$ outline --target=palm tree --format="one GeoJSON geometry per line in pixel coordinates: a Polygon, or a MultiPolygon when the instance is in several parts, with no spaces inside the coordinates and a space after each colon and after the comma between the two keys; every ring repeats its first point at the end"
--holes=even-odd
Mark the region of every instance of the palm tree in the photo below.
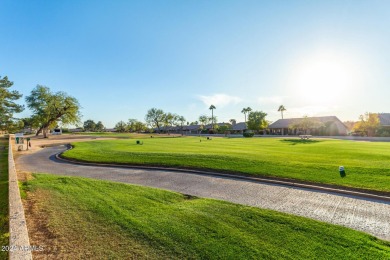
{"type": "Polygon", "coordinates": [[[242,113],[244,113],[245,117],[245,124],[246,122],[246,114],[252,111],[253,110],[249,107],[245,108],[243,108],[241,112],[242,113]]]}
{"type": "Polygon", "coordinates": [[[212,112],[212,118],[211,116],[212,122],[212,129],[214,129],[214,121],[213,110],[217,108],[213,105],[212,104],[209,108],[212,112]]]}
{"type": "Polygon", "coordinates": [[[229,121],[233,126],[236,125],[236,119],[230,119],[229,121]]]}
{"type": "Polygon", "coordinates": [[[286,109],[283,105],[280,105],[278,109],[278,112],[281,112],[282,120],[283,118],[283,112],[287,110],[286,109]]]}

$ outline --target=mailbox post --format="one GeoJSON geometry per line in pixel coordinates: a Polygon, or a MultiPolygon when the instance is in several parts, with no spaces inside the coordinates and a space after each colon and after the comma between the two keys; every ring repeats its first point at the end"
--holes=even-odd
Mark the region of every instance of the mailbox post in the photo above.
{"type": "Polygon", "coordinates": [[[15,136],[15,144],[19,145],[18,148],[19,151],[23,150],[24,146],[24,134],[22,133],[16,133],[15,136]]]}

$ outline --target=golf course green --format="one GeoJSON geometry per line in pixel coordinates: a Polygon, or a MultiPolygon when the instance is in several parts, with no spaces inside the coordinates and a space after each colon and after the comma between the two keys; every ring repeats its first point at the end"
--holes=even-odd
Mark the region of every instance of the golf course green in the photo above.
{"type": "Polygon", "coordinates": [[[214,138],[210,140],[203,137],[152,138],[137,139],[141,145],[133,139],[109,140],[79,143],[72,144],[74,148],[61,155],[65,158],[88,162],[159,166],[213,170],[217,171],[258,176],[269,176],[350,187],[390,192],[390,142],[362,142],[342,140],[322,139],[301,140],[297,138],[214,138]],[[339,173],[339,166],[344,166],[346,171],[346,177],[342,178],[339,173]]]}

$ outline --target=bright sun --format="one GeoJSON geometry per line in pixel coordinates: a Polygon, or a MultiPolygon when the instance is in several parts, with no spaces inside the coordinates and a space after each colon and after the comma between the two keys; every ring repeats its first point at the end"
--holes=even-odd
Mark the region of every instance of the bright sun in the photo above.
{"type": "Polygon", "coordinates": [[[309,101],[318,105],[331,104],[339,101],[348,91],[352,89],[353,79],[352,71],[347,63],[341,59],[337,57],[329,55],[319,55],[312,58],[296,68],[296,73],[294,76],[294,92],[299,92],[297,94],[304,100],[309,101]]]}

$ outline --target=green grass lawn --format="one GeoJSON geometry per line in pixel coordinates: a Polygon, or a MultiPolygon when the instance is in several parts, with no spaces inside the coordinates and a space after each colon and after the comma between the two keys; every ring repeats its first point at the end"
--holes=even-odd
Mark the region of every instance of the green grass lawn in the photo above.
{"type": "Polygon", "coordinates": [[[266,138],[215,138],[211,140],[194,137],[184,137],[182,138],[148,138],[142,139],[144,145],[136,145],[136,140],[113,140],[79,143],[75,143],[73,149],[64,153],[64,157],[83,161],[124,164],[153,165],[207,169],[263,176],[271,176],[352,187],[390,192],[390,142],[358,142],[354,141],[322,139],[303,141],[296,139],[266,138]],[[339,166],[345,166],[347,177],[341,178],[339,174],[339,166]]]}
{"type": "Polygon", "coordinates": [[[33,244],[43,245],[46,254],[57,252],[51,256],[72,259],[85,258],[128,259],[160,258],[165,259],[390,259],[390,243],[380,240],[361,232],[292,215],[215,200],[198,198],[158,189],[82,178],[57,176],[45,174],[34,174],[35,178],[22,185],[28,191],[27,200],[31,197],[39,198],[39,207],[35,209],[46,217],[46,232],[49,238],[48,242],[51,246],[45,245],[44,241],[33,241],[33,244]]]}
{"type": "Polygon", "coordinates": [[[143,133],[131,133],[103,132],[78,132],[74,133],[70,133],[73,135],[84,135],[100,137],[110,137],[124,139],[147,138],[146,137],[150,138],[150,136],[152,136],[156,138],[170,137],[174,136],[173,134],[169,135],[165,134],[161,134],[149,133],[151,134],[143,133]]]}
{"type": "MultiPolygon", "coordinates": [[[[8,140],[4,138],[0,138],[0,246],[4,246],[8,245],[9,241],[8,242],[9,237],[8,218],[8,140]]],[[[4,251],[0,251],[0,259],[8,259],[8,253],[4,251]]]]}

